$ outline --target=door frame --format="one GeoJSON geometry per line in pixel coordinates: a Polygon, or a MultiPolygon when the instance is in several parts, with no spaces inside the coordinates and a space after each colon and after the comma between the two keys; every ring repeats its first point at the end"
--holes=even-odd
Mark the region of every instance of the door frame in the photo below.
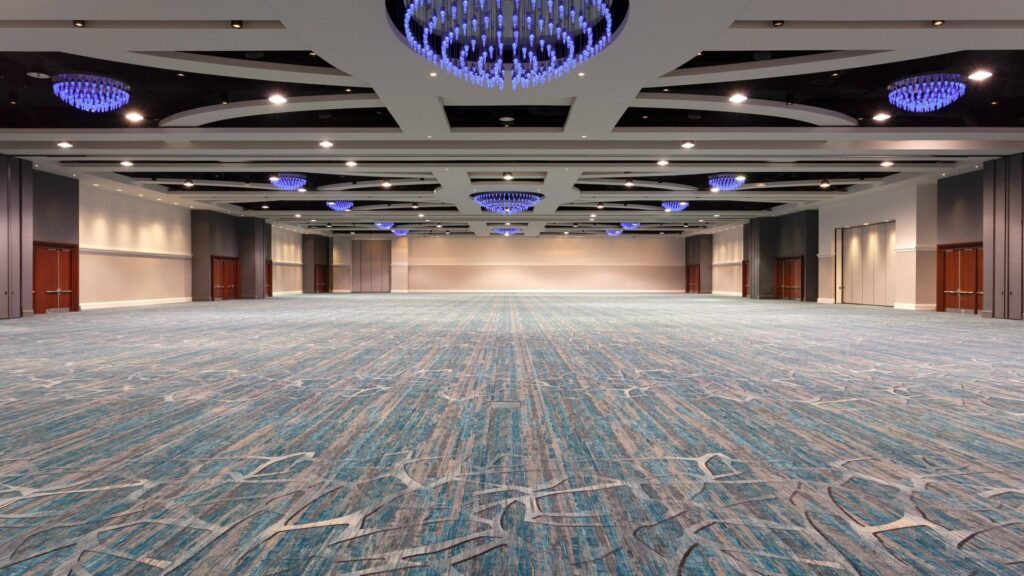
{"type": "MultiPolygon", "coordinates": [[[[944,283],[945,263],[944,252],[948,250],[978,248],[976,249],[984,249],[983,242],[972,242],[941,244],[937,245],[937,252],[936,265],[937,273],[936,278],[937,282],[936,287],[936,312],[946,312],[944,293],[944,283]]],[[[979,272],[978,285],[981,289],[983,295],[985,291],[983,265],[981,261],[978,262],[979,272]]],[[[974,311],[976,315],[981,312],[980,307],[974,311]]]]}
{"type": "MultiPolygon", "coordinates": [[[[81,311],[80,306],[79,283],[79,245],[75,244],[40,241],[35,241],[33,244],[33,270],[35,270],[35,248],[39,247],[46,248],[59,248],[71,250],[71,293],[70,312],[77,312],[81,311]]],[[[36,291],[35,278],[35,273],[33,271],[32,292],[33,309],[35,314],[46,314],[45,310],[41,312],[35,311],[35,295],[36,291]]]]}

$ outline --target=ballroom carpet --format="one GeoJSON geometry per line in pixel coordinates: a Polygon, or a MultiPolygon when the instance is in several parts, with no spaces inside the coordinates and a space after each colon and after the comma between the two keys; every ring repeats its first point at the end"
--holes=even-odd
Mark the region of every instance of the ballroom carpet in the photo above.
{"type": "Polygon", "coordinates": [[[536,575],[789,574],[912,575],[1024,574],[1024,323],[885,309],[673,295],[311,295],[49,316],[0,322],[0,574],[106,575],[532,574],[536,575]]]}

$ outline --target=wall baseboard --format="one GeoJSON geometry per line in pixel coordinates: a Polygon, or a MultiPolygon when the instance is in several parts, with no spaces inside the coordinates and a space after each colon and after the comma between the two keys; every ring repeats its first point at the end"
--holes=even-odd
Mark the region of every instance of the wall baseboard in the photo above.
{"type": "Polygon", "coordinates": [[[735,297],[742,297],[742,292],[722,291],[712,291],[712,295],[717,295],[735,297]]]}
{"type": "Polygon", "coordinates": [[[351,290],[332,290],[332,293],[337,294],[347,294],[351,293],[351,290]]]}
{"type": "Polygon", "coordinates": [[[816,303],[825,304],[834,304],[836,303],[834,298],[818,298],[816,303]]]}
{"type": "Polygon", "coordinates": [[[894,305],[894,309],[901,310],[924,311],[933,311],[937,308],[935,304],[926,304],[904,303],[896,302],[894,305]]]}
{"type": "Polygon", "coordinates": [[[393,289],[392,288],[391,293],[408,293],[411,291],[407,290],[397,289],[393,289]]]}
{"type": "Polygon", "coordinates": [[[93,302],[80,304],[81,310],[90,310],[114,308],[160,305],[165,304],[188,303],[192,302],[192,297],[179,297],[175,298],[151,299],[119,301],[93,302]]]}
{"type": "Polygon", "coordinates": [[[683,294],[686,290],[506,290],[424,290],[410,289],[408,293],[568,293],[623,294],[683,294]]]}
{"type": "Polygon", "coordinates": [[[275,291],[271,294],[274,296],[283,295],[293,295],[302,294],[304,293],[300,290],[301,291],[275,291]]]}

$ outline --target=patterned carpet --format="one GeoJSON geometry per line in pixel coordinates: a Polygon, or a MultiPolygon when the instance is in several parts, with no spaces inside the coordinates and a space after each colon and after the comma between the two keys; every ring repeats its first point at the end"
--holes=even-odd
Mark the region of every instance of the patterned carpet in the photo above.
{"type": "Polygon", "coordinates": [[[477,295],[312,296],[61,315],[0,322],[0,574],[152,575],[493,574],[575,575],[747,574],[908,575],[1024,574],[1024,324],[929,313],[673,295],[477,295]]]}

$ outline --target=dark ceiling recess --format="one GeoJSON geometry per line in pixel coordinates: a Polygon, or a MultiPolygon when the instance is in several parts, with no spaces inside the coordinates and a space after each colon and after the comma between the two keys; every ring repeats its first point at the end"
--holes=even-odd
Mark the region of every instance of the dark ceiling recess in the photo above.
{"type": "Polygon", "coordinates": [[[746,126],[769,127],[805,127],[814,125],[795,120],[768,116],[738,113],[650,108],[630,108],[622,115],[616,127],[631,128],[674,127],[741,127],[746,126]]]}
{"type": "Polygon", "coordinates": [[[564,126],[570,109],[568,106],[447,106],[444,108],[451,128],[497,128],[505,126],[523,128],[543,128],[547,127],[560,128],[564,126]]]}
{"type": "Polygon", "coordinates": [[[309,127],[364,128],[397,128],[398,124],[386,108],[353,109],[345,109],[269,114],[243,117],[207,124],[208,127],[248,127],[283,128],[294,127],[298,128],[309,127]]]}
{"type": "MultiPolygon", "coordinates": [[[[273,171],[266,172],[230,173],[202,172],[191,173],[175,172],[121,172],[119,175],[139,181],[146,180],[192,180],[196,182],[203,181],[248,182],[252,184],[269,184],[269,177],[276,173],[273,171]]],[[[360,182],[377,181],[381,179],[374,177],[343,176],[308,173],[304,172],[307,178],[307,189],[312,190],[318,187],[336,184],[356,184],[360,182]]],[[[165,185],[172,190],[189,190],[193,191],[212,190],[233,190],[229,188],[214,187],[197,184],[193,188],[187,189],[183,186],[165,185]]]]}
{"type": "Polygon", "coordinates": [[[193,54],[213,56],[225,58],[280,64],[333,68],[330,64],[311,51],[202,51],[200,52],[189,52],[193,54]]]}
{"type": "MultiPolygon", "coordinates": [[[[894,172],[808,172],[794,173],[772,172],[761,173],[745,172],[747,187],[743,193],[760,190],[755,186],[759,183],[768,184],[790,182],[817,182],[826,178],[832,181],[849,180],[879,180],[896,173],[894,172]]],[[[612,191],[621,193],[625,191],[640,192],[663,191],[656,188],[644,187],[644,182],[686,185],[701,190],[709,190],[708,175],[678,175],[651,177],[634,177],[635,187],[627,188],[621,185],[607,185],[579,184],[575,187],[584,192],[595,192],[612,191]]],[[[789,186],[763,189],[766,193],[774,190],[813,191],[821,189],[815,184],[805,186],[789,186]]],[[[845,186],[833,185],[829,191],[844,190],[845,186]]],[[[676,193],[672,191],[664,191],[666,195],[676,193]]],[[[678,193],[685,195],[685,190],[678,193]]],[[[628,178],[622,178],[623,183],[628,178]]]]}
{"type": "Polygon", "coordinates": [[[759,62],[795,57],[827,53],[829,51],[703,51],[680,67],[680,69],[688,69],[704,67],[759,62]]]}
{"type": "MultiPolygon", "coordinates": [[[[0,128],[122,128],[134,126],[154,127],[163,118],[179,112],[201,107],[250,100],[263,100],[277,91],[289,97],[311,96],[346,93],[344,87],[284,83],[180,72],[172,70],[112,62],[61,53],[0,53],[0,89],[4,94],[17,92],[17,104],[0,101],[0,128]],[[109,113],[95,114],[81,111],[64,104],[52,93],[52,80],[29,77],[28,72],[41,72],[52,75],[68,71],[96,73],[121,79],[131,85],[131,101],[123,108],[109,113]],[[145,118],[142,122],[130,123],[123,116],[131,110],[140,112],[145,118]]],[[[352,88],[350,93],[370,93],[369,89],[352,88]]]]}
{"type": "MultiPolygon", "coordinates": [[[[262,210],[264,205],[268,206],[268,210],[295,211],[325,211],[330,212],[324,201],[316,200],[281,200],[280,199],[255,202],[237,202],[233,204],[247,210],[262,210]]],[[[368,200],[366,201],[355,201],[355,211],[362,209],[360,216],[371,217],[375,211],[409,211],[411,216],[415,217],[418,212],[408,207],[410,202],[368,200]],[[374,210],[365,210],[372,207],[374,210]]],[[[421,204],[416,210],[429,214],[434,213],[456,213],[458,209],[451,205],[421,204]]],[[[337,192],[337,200],[352,200],[347,198],[345,192],[337,192]]]]}
{"type": "MultiPolygon", "coordinates": [[[[670,92],[723,96],[739,91],[752,98],[819,107],[840,112],[858,119],[862,126],[914,127],[1024,127],[1024,51],[964,51],[927,58],[860,68],[834,70],[822,73],[670,88],[670,92]],[[887,86],[894,81],[912,75],[939,72],[959,73],[965,77],[978,69],[989,70],[995,75],[982,83],[966,80],[968,87],[966,95],[958,101],[939,111],[919,114],[904,112],[889,104],[887,86]],[[880,111],[888,112],[893,117],[885,123],[877,123],[871,118],[880,111]]],[[[644,92],[663,92],[663,88],[648,88],[644,92]]],[[[752,121],[751,126],[763,126],[765,121],[752,121]]]]}
{"type": "MultiPolygon", "coordinates": [[[[760,211],[769,210],[782,204],[769,202],[701,200],[690,200],[688,210],[693,211],[760,211]]],[[[645,206],[661,210],[661,201],[616,201],[614,206],[607,206],[603,211],[614,210],[624,210],[618,204],[626,204],[634,206],[645,206]]],[[[564,205],[558,208],[557,213],[593,213],[596,209],[592,206],[582,206],[564,205]]],[[[672,196],[677,196],[685,200],[686,192],[665,192],[666,199],[672,196]]],[[[649,213],[654,211],[644,210],[637,213],[649,213]]]]}

